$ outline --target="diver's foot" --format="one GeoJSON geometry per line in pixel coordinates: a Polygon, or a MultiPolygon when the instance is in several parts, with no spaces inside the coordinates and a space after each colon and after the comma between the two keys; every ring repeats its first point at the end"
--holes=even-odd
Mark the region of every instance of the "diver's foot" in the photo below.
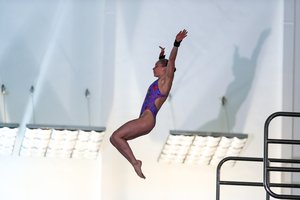
{"type": "Polygon", "coordinates": [[[138,160],[137,159],[137,163],[133,165],[134,168],[136,173],[137,173],[138,176],[144,179],[146,178],[142,172],[141,168],[142,164],[142,161],[138,160]]]}

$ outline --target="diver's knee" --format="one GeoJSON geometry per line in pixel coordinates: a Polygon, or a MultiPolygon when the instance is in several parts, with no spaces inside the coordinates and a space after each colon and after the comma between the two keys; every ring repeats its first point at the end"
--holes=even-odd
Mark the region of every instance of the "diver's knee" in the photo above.
{"type": "Polygon", "coordinates": [[[114,145],[116,144],[117,136],[113,133],[110,137],[110,143],[114,145]]]}

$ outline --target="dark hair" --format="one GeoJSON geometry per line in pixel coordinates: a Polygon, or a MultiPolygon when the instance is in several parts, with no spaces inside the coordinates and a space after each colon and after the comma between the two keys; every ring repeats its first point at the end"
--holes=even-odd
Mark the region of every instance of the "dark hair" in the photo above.
{"type": "Polygon", "coordinates": [[[164,65],[162,66],[167,66],[168,62],[168,59],[162,58],[164,59],[159,59],[159,61],[158,62],[162,64],[164,65]]]}
{"type": "MultiPolygon", "coordinates": [[[[164,59],[159,59],[159,61],[158,62],[162,64],[163,64],[164,67],[166,67],[168,63],[168,59],[162,58],[164,59]]],[[[176,68],[174,68],[174,73],[176,70],[176,68]]]]}

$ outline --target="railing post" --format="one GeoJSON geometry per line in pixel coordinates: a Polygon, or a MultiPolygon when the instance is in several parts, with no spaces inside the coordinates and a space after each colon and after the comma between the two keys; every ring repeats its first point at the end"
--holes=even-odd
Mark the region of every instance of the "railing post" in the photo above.
{"type": "MultiPolygon", "coordinates": [[[[274,193],[271,189],[270,182],[270,173],[269,175],[270,169],[270,160],[268,156],[269,155],[268,148],[269,143],[284,144],[300,144],[300,142],[298,141],[288,140],[282,139],[270,140],[269,137],[269,126],[271,121],[276,117],[282,116],[283,117],[300,117],[300,113],[298,112],[275,112],[268,117],[265,122],[264,129],[264,151],[263,168],[263,185],[265,189],[268,194],[269,195],[275,198],[282,199],[300,199],[300,195],[283,195],[274,193]]],[[[286,171],[291,172],[293,171],[290,169],[285,168],[286,171]]],[[[291,160],[290,163],[296,162],[299,160],[291,160]]],[[[283,167],[282,170],[284,169],[283,167]]]]}

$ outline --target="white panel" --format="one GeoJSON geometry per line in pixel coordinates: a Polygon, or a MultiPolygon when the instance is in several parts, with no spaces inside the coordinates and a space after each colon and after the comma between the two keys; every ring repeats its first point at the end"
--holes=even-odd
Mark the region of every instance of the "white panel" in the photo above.
{"type": "Polygon", "coordinates": [[[16,139],[17,134],[18,132],[18,128],[14,128],[2,127],[4,128],[0,128],[0,155],[11,155],[13,152],[14,147],[16,139]]]}

